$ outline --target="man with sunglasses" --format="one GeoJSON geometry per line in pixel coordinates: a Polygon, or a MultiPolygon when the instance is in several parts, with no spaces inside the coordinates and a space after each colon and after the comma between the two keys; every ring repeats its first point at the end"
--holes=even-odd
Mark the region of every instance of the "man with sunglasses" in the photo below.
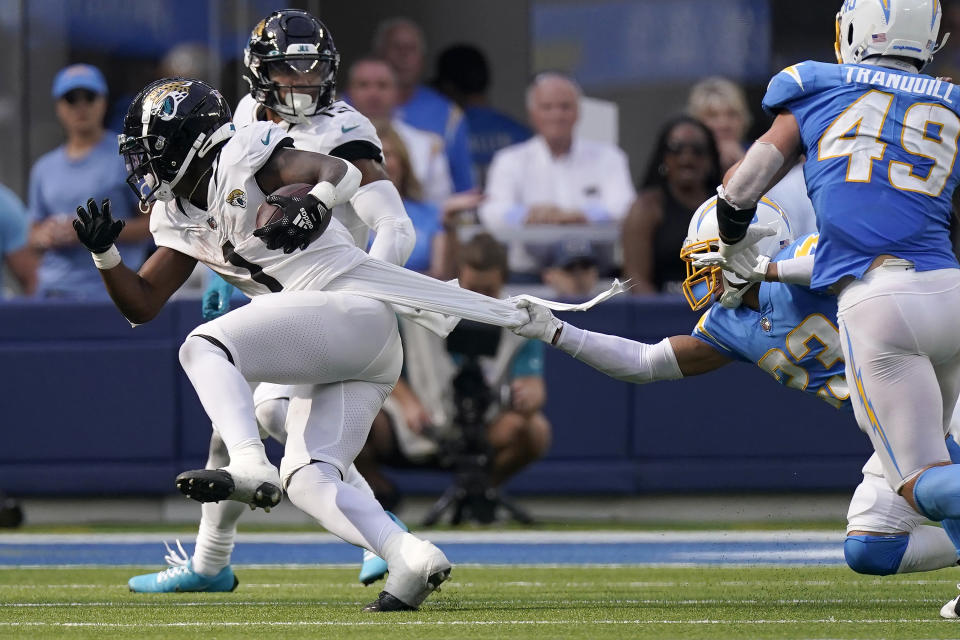
{"type": "Polygon", "coordinates": [[[114,204],[114,216],[128,220],[117,245],[124,259],[138,266],[143,259],[149,239],[148,216],[137,216],[136,199],[125,184],[126,174],[123,163],[116,153],[116,134],[105,130],[103,122],[107,106],[107,84],[101,72],[91,65],[75,64],[62,69],[55,77],[52,89],[57,115],[66,135],[65,143],[39,158],[31,170],[27,211],[31,222],[28,245],[42,255],[37,275],[37,294],[44,298],[105,299],[106,294],[96,269],[90,263],[88,252],[78,241],[71,224],[77,204],[89,198],[91,186],[95,185],[97,199],[109,198],[114,204]]]}

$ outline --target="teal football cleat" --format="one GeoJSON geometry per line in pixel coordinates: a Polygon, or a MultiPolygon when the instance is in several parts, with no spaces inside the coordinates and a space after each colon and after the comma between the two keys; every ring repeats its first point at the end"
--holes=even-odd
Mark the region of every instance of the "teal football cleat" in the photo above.
{"type": "Polygon", "coordinates": [[[164,571],[132,577],[128,582],[130,592],[149,593],[202,592],[231,592],[236,589],[239,582],[229,565],[214,576],[207,576],[195,572],[192,567],[192,562],[186,555],[178,540],[177,545],[183,555],[179,556],[167,546],[168,554],[165,559],[171,566],[164,571]]]}
{"type": "Polygon", "coordinates": [[[239,582],[230,566],[226,567],[215,576],[210,577],[196,573],[192,568],[192,563],[186,565],[171,567],[161,572],[136,576],[127,581],[130,592],[153,593],[190,592],[231,592],[236,588],[239,582]]]}
{"type": "MultiPolygon", "coordinates": [[[[388,570],[386,561],[369,550],[363,550],[363,560],[359,576],[359,580],[364,586],[368,586],[384,577],[388,570]]],[[[408,527],[395,515],[389,511],[384,512],[389,516],[405,531],[409,531],[408,527]]]]}

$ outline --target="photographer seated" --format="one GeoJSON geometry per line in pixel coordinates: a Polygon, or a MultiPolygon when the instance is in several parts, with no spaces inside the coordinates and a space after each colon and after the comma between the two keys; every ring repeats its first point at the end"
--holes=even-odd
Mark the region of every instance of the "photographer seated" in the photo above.
{"type": "MultiPolygon", "coordinates": [[[[385,509],[395,509],[400,497],[394,484],[381,473],[379,466],[454,468],[451,452],[463,451],[466,425],[457,425],[458,412],[453,385],[465,357],[457,353],[450,353],[445,340],[416,324],[400,318],[400,326],[405,358],[403,375],[374,422],[365,447],[355,462],[385,509]]],[[[550,425],[541,411],[546,399],[544,380],[542,343],[521,338],[506,329],[495,329],[501,333],[493,356],[479,356],[479,363],[492,401],[483,418],[486,441],[491,456],[489,481],[492,487],[497,488],[519,471],[544,455],[551,443],[550,425]]],[[[461,287],[493,297],[500,297],[508,272],[506,247],[484,232],[474,237],[461,248],[458,274],[461,287]]]]}

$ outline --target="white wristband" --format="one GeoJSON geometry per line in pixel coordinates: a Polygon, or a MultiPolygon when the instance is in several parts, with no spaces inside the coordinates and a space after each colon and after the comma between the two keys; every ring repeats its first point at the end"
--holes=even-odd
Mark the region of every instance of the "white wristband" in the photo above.
{"type": "Polygon", "coordinates": [[[91,253],[94,263],[99,270],[107,270],[115,267],[122,262],[121,256],[115,245],[111,245],[108,250],[101,253],[91,253]]]}
{"type": "Polygon", "coordinates": [[[362,174],[359,169],[350,162],[343,161],[346,167],[346,172],[336,185],[326,181],[316,184],[308,193],[318,199],[326,207],[330,209],[346,202],[354,195],[362,179],[362,174]]]}
{"type": "Polygon", "coordinates": [[[328,182],[324,181],[315,185],[307,194],[311,195],[315,197],[327,208],[332,208],[333,205],[327,204],[336,201],[336,187],[328,182]]]}

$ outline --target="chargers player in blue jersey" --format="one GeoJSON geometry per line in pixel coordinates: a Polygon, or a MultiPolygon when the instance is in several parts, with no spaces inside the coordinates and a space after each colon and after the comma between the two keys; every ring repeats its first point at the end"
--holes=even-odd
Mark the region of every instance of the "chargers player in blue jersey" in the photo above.
{"type": "MultiPolygon", "coordinates": [[[[757,205],[748,246],[738,255],[747,257],[734,268],[720,269],[711,259],[719,243],[716,196],[703,204],[693,215],[680,257],[688,264],[683,290],[693,310],[703,309],[715,297],[718,301],[701,318],[691,335],[676,335],[652,345],[584,330],[557,320],[547,308],[524,302],[532,321],[514,330],[525,337],[541,339],[612,377],[640,384],[704,374],[736,361],[752,363],[769,373],[779,384],[809,393],[842,410],[851,411],[850,395],[845,376],[835,297],[811,292],[808,287],[818,236],[812,233],[793,239],[790,220],[776,203],[764,197],[757,205]]],[[[863,468],[864,478],[851,499],[844,550],[847,564],[858,573],[880,575],[932,570],[956,565],[959,554],[943,529],[931,525],[885,482],[878,457],[875,453],[863,468]]],[[[960,461],[960,448],[951,437],[949,441],[951,454],[960,461]]]]}
{"type": "MultiPolygon", "coordinates": [[[[814,262],[811,287],[837,293],[839,325],[848,381],[855,392],[854,411],[861,429],[868,435],[882,463],[887,482],[917,510],[935,521],[960,517],[960,466],[952,463],[943,437],[960,389],[960,269],[949,239],[951,199],[960,178],[960,168],[956,161],[960,131],[960,87],[920,73],[947,39],[938,37],[942,11],[939,0],[845,0],[837,16],[836,65],[807,61],[787,68],[772,78],[762,105],[776,116],[774,123],[731,171],[718,191],[719,251],[725,258],[737,254],[759,198],[800,153],[806,153],[805,178],[817,217],[821,242],[814,262]]],[[[947,528],[952,541],[960,549],[960,534],[947,528]]]]}

